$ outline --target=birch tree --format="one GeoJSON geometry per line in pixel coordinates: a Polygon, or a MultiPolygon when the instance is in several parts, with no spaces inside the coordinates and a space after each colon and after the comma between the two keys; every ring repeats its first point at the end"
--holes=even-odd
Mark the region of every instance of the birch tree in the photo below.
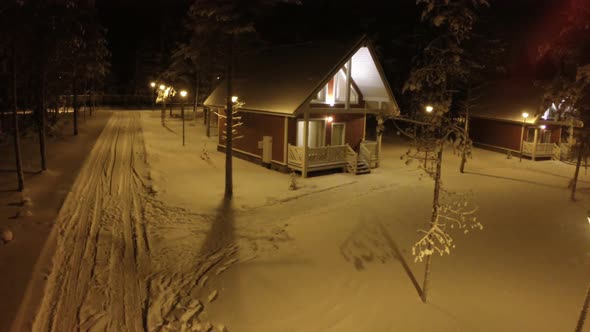
{"type": "Polygon", "coordinates": [[[428,27],[427,39],[421,51],[413,60],[414,65],[404,86],[403,91],[411,96],[416,109],[414,119],[409,121],[415,125],[402,132],[412,139],[412,146],[402,158],[408,163],[418,160],[422,168],[434,182],[434,186],[431,219],[427,229],[419,231],[424,235],[413,246],[413,253],[419,261],[425,260],[425,271],[421,295],[423,302],[428,300],[431,260],[434,253],[449,254],[453,244],[448,229],[450,225],[463,229],[470,227],[481,227],[472,216],[476,210],[467,209],[463,201],[445,203],[447,192],[442,185],[442,161],[445,144],[449,144],[454,150],[469,155],[471,151],[471,142],[465,130],[451,114],[450,109],[454,105],[455,91],[468,75],[468,68],[464,66],[463,58],[465,53],[464,45],[472,36],[480,8],[489,5],[486,0],[417,0],[416,4],[422,7],[421,19],[428,27]]]}

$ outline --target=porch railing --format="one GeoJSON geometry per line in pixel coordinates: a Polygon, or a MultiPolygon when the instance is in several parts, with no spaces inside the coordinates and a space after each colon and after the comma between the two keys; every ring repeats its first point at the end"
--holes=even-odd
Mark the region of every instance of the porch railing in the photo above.
{"type": "Polygon", "coordinates": [[[352,174],[356,174],[357,170],[357,155],[355,151],[347,144],[345,147],[346,147],[346,155],[345,160],[346,158],[346,163],[347,171],[352,174]]]}
{"type": "Polygon", "coordinates": [[[289,144],[288,147],[288,165],[293,167],[296,168],[301,168],[303,165],[303,161],[304,149],[301,147],[296,146],[289,144]]]}
{"type": "MultiPolygon", "coordinates": [[[[309,147],[307,150],[307,167],[310,168],[327,166],[341,164],[345,163],[347,152],[347,145],[339,145],[341,146],[309,147]]],[[[288,144],[288,165],[293,168],[300,169],[303,167],[304,152],[304,148],[288,144]]]]}
{"type": "Polygon", "coordinates": [[[369,167],[371,167],[372,161],[372,153],[366,146],[361,144],[359,150],[359,160],[363,161],[369,167]]]}
{"type": "Polygon", "coordinates": [[[368,165],[372,168],[377,167],[379,160],[378,150],[378,146],[377,142],[373,141],[362,141],[360,144],[360,149],[361,155],[363,152],[363,148],[367,150],[369,158],[368,159],[368,165]]]}
{"type": "Polygon", "coordinates": [[[523,142],[523,154],[532,156],[534,153],[535,157],[550,157],[553,155],[554,143],[537,143],[535,148],[535,144],[532,142],[523,142]]]}
{"type": "MultiPolygon", "coordinates": [[[[345,167],[349,173],[356,174],[359,160],[364,162],[373,169],[378,161],[377,155],[377,146],[376,142],[362,142],[359,148],[359,153],[356,153],[348,144],[336,146],[316,147],[309,147],[307,150],[307,161],[306,165],[308,170],[316,170],[341,167],[345,167]]],[[[303,147],[295,146],[288,143],[288,166],[293,169],[299,170],[303,170],[304,152],[303,147]]]]}
{"type": "Polygon", "coordinates": [[[308,148],[308,156],[307,163],[308,167],[320,166],[338,163],[342,163],[344,161],[346,153],[346,144],[341,146],[332,146],[308,148]]]}

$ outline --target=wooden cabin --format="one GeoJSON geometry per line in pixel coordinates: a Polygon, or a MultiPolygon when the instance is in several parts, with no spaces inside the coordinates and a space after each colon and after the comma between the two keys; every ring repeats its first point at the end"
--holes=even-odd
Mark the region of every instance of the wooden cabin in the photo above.
{"type": "MultiPolygon", "coordinates": [[[[254,54],[236,57],[232,93],[240,103],[239,114],[242,125],[236,129],[240,138],[233,141],[233,155],[280,170],[301,172],[304,177],[310,172],[331,169],[341,169],[355,174],[366,173],[379,165],[380,137],[372,141],[366,139],[367,116],[383,117],[399,114],[399,109],[369,41],[365,37],[350,43],[328,42],[316,42],[270,48],[254,54]]],[[[226,83],[222,81],[205,102],[205,106],[223,116],[227,99],[226,83]]],[[[218,150],[223,151],[225,147],[225,120],[221,115],[218,120],[219,135],[218,150]]]]}
{"type": "Polygon", "coordinates": [[[570,151],[570,147],[573,142],[573,128],[583,126],[579,121],[575,121],[563,117],[557,111],[560,106],[559,102],[555,102],[548,108],[541,107],[543,92],[541,88],[535,86],[531,80],[515,79],[495,82],[483,89],[470,115],[470,136],[476,146],[514,155],[521,155],[533,160],[544,159],[559,159],[570,151]],[[524,114],[528,115],[525,119],[524,114]]]}

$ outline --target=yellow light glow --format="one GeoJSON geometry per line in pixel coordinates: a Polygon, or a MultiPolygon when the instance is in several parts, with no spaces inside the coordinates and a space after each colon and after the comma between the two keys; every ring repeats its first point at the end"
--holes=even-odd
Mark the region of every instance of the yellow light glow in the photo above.
{"type": "Polygon", "coordinates": [[[326,116],[326,120],[329,124],[330,123],[333,121],[333,117],[332,116],[328,116],[327,118],[326,116]]]}
{"type": "Polygon", "coordinates": [[[529,114],[527,112],[523,112],[522,115],[522,117],[526,119],[527,117],[528,119],[529,114]]]}
{"type": "Polygon", "coordinates": [[[187,91],[185,90],[181,90],[180,93],[181,97],[183,97],[183,98],[187,96],[187,91]]]}
{"type": "Polygon", "coordinates": [[[237,96],[233,96],[232,95],[231,100],[233,103],[237,102],[238,98],[237,96]]]}
{"type": "Polygon", "coordinates": [[[151,82],[150,85],[153,89],[156,85],[156,83],[155,82],[151,82]]]}
{"type": "Polygon", "coordinates": [[[165,90],[166,88],[166,86],[162,84],[162,85],[159,86],[160,91],[161,90],[165,90]]]}
{"type": "Polygon", "coordinates": [[[434,109],[433,106],[428,105],[428,106],[425,107],[425,109],[427,113],[431,113],[433,110],[434,109]]]}
{"type": "Polygon", "coordinates": [[[542,130],[546,129],[546,125],[542,125],[541,124],[540,129],[544,129],[542,130]]]}

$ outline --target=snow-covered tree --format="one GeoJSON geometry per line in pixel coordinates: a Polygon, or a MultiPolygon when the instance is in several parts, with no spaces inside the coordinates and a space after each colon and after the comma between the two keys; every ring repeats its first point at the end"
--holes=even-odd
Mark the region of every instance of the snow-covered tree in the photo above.
{"type": "MultiPolygon", "coordinates": [[[[225,76],[227,103],[226,108],[226,128],[233,128],[233,116],[231,96],[233,96],[232,80],[233,74],[234,51],[238,37],[255,32],[255,20],[279,2],[289,2],[298,3],[298,0],[195,0],[189,11],[189,21],[193,23],[190,27],[194,33],[205,35],[218,35],[218,44],[222,45],[225,55],[225,76]]],[[[226,129],[227,140],[226,151],[225,182],[225,196],[229,198],[233,195],[233,174],[232,159],[233,147],[232,130],[226,129]]]]}
{"type": "Polygon", "coordinates": [[[551,59],[554,67],[555,73],[550,81],[544,84],[545,92],[542,105],[545,109],[555,104],[558,117],[563,120],[570,120],[572,134],[576,132],[577,147],[573,149],[577,156],[576,167],[573,178],[570,184],[571,191],[570,198],[574,200],[581,161],[587,157],[587,147],[590,143],[590,133],[586,126],[579,130],[574,131],[574,123],[581,121],[590,123],[590,6],[587,1],[577,0],[571,0],[570,7],[566,12],[566,23],[560,33],[559,38],[554,41],[546,43],[539,48],[540,56],[551,59]]]}
{"type": "Polygon", "coordinates": [[[453,208],[458,203],[452,202],[446,205],[441,202],[442,194],[446,192],[442,187],[442,158],[446,143],[462,155],[469,156],[471,152],[471,141],[464,128],[450,112],[456,92],[469,75],[469,68],[465,64],[465,43],[471,39],[480,8],[489,5],[486,0],[416,0],[417,5],[422,7],[421,19],[428,28],[427,38],[421,51],[414,59],[414,64],[403,89],[404,93],[410,94],[416,108],[413,119],[405,119],[414,125],[402,132],[411,139],[411,147],[403,157],[408,163],[418,160],[420,166],[434,181],[434,188],[431,219],[428,229],[424,231],[424,236],[414,245],[414,253],[420,260],[425,259],[426,263],[424,280],[422,288],[422,300],[426,302],[429,289],[431,258],[433,253],[448,253],[452,247],[446,226],[452,218],[459,221],[458,227],[464,228],[468,224],[470,212],[453,208]],[[461,217],[455,218],[447,214],[456,211],[461,217]]]}

